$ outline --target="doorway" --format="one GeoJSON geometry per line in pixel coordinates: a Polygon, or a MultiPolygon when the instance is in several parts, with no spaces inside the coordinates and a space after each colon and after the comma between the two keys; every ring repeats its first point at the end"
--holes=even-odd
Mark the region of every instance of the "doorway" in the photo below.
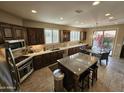
{"type": "Polygon", "coordinates": [[[97,51],[108,50],[110,50],[110,54],[108,55],[112,56],[112,52],[114,44],[114,42],[116,34],[116,30],[106,30],[102,31],[95,31],[93,35],[93,47],[92,48],[97,51]]]}

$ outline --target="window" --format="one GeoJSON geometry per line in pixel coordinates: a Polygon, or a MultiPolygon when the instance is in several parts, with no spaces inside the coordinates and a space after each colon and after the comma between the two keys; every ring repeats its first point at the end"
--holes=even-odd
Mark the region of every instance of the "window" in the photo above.
{"type": "Polygon", "coordinates": [[[45,29],[45,42],[46,44],[53,43],[58,43],[59,41],[59,30],[57,29],[47,29],[49,28],[45,29]]]}
{"type": "Polygon", "coordinates": [[[76,41],[80,40],[80,32],[76,31],[71,31],[70,34],[70,40],[72,41],[76,41]]]}

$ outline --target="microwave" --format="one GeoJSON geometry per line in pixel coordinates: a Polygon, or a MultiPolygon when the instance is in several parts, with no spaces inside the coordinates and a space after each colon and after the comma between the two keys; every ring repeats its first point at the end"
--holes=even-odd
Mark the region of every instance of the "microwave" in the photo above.
{"type": "Polygon", "coordinates": [[[6,41],[6,46],[7,48],[11,48],[11,50],[22,48],[26,47],[25,42],[22,38],[21,40],[6,40],[5,43],[6,41]]]}

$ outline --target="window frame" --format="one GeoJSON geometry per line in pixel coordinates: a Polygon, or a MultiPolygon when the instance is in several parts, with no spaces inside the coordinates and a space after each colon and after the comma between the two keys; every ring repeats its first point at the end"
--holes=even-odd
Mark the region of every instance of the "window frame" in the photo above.
{"type": "Polygon", "coordinates": [[[45,28],[44,31],[45,43],[46,44],[50,44],[59,43],[60,42],[60,38],[59,29],[51,28],[45,28]],[[50,43],[46,43],[46,38],[45,31],[47,30],[51,30],[51,35],[50,39],[51,37],[51,42],[50,43]],[[55,43],[53,38],[54,38],[53,34],[55,30],[56,30],[58,34],[58,38],[57,43],[56,41],[55,43]]]}
{"type": "Polygon", "coordinates": [[[80,41],[80,31],[71,31],[70,34],[70,41],[80,41]]]}

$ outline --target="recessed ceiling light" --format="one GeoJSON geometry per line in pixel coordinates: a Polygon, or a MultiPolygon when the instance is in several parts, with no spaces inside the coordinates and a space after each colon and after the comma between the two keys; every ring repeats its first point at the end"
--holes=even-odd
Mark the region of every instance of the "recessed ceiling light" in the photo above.
{"type": "Polygon", "coordinates": [[[115,17],[112,16],[110,17],[109,18],[109,19],[113,19],[115,17]]]}
{"type": "Polygon", "coordinates": [[[31,10],[32,13],[37,13],[37,11],[35,10],[31,10]]]}
{"type": "Polygon", "coordinates": [[[99,3],[100,5],[100,1],[95,1],[91,4],[94,6],[98,5],[99,3]]]}
{"type": "Polygon", "coordinates": [[[106,16],[110,16],[112,14],[108,13],[106,14],[104,15],[106,16]]]}
{"type": "Polygon", "coordinates": [[[60,20],[63,20],[63,17],[60,17],[60,20]]]}

